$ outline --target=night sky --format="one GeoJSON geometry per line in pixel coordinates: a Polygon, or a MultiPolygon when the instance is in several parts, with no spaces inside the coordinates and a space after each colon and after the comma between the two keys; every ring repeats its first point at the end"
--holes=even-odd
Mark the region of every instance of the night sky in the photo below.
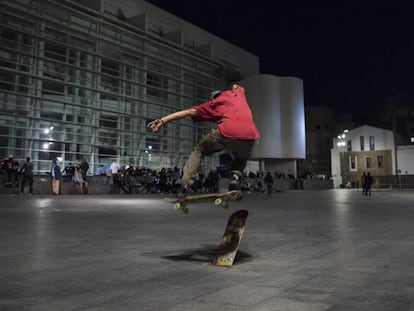
{"type": "Polygon", "coordinates": [[[300,1],[290,0],[278,1],[274,0],[240,1],[225,0],[193,1],[149,0],[147,1],[258,56],[261,63],[261,73],[267,73],[279,76],[295,76],[303,79],[305,91],[305,105],[328,105],[333,107],[339,112],[352,112],[356,119],[375,119],[380,107],[386,102],[387,98],[397,98],[412,103],[414,88],[414,20],[411,7],[402,5],[402,1],[300,1]]]}

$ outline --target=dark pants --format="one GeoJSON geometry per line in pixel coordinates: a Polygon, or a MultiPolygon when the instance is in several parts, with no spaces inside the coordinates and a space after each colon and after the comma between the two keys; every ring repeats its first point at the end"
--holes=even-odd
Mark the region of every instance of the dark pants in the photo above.
{"type": "Polygon", "coordinates": [[[270,195],[272,193],[273,185],[272,183],[268,183],[266,184],[267,188],[267,194],[270,195]]]}
{"type": "Polygon", "coordinates": [[[189,156],[183,168],[183,175],[181,179],[181,185],[187,185],[192,180],[194,180],[199,170],[202,159],[204,156],[208,156],[214,153],[224,150],[232,157],[231,170],[243,172],[250,157],[254,144],[255,140],[249,140],[231,139],[222,137],[217,129],[213,129],[210,133],[203,137],[202,139],[189,156]]]}
{"type": "Polygon", "coordinates": [[[20,192],[24,193],[24,188],[26,184],[27,181],[29,185],[29,193],[32,194],[33,192],[33,176],[23,176],[23,178],[21,184],[20,192]]]}
{"type": "Polygon", "coordinates": [[[17,182],[18,180],[18,174],[17,170],[12,169],[8,169],[7,171],[8,177],[8,182],[17,182]]]}

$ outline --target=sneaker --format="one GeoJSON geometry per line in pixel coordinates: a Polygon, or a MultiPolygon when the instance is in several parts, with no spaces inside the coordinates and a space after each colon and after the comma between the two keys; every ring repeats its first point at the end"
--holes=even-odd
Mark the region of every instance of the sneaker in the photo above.
{"type": "Polygon", "coordinates": [[[177,188],[176,198],[185,198],[190,191],[192,186],[195,182],[195,180],[193,177],[186,182],[181,179],[177,180],[176,184],[177,188]]]}
{"type": "Polygon", "coordinates": [[[189,187],[185,186],[182,186],[177,190],[176,195],[177,199],[183,199],[188,195],[189,191],[189,187]]]}
{"type": "Polygon", "coordinates": [[[23,195],[23,192],[19,192],[20,195],[23,195]]]}

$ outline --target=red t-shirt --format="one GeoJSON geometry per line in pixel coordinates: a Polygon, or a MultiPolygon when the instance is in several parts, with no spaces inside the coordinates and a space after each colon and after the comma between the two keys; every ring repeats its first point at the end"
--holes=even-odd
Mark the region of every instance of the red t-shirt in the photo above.
{"type": "Polygon", "coordinates": [[[218,97],[202,104],[192,107],[199,112],[200,116],[192,118],[194,122],[205,121],[216,122],[218,125],[218,130],[223,137],[235,139],[255,140],[260,138],[260,135],[254,123],[251,111],[248,105],[246,97],[243,88],[238,88],[234,90],[223,91],[218,97]]]}

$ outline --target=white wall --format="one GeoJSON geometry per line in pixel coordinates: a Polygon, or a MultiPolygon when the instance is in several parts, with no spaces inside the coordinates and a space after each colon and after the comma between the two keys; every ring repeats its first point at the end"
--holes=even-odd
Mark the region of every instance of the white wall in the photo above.
{"type": "Polygon", "coordinates": [[[403,175],[414,175],[414,145],[409,145],[405,146],[398,146],[397,149],[397,159],[398,169],[400,170],[400,174],[403,175]]]}
{"type": "Polygon", "coordinates": [[[340,152],[344,152],[345,151],[343,147],[338,147],[337,144],[338,140],[337,139],[333,139],[333,147],[331,150],[331,174],[334,188],[339,188],[339,187],[342,183],[341,167],[340,163],[340,152]]]}
{"type": "Polygon", "coordinates": [[[369,137],[374,135],[375,139],[375,150],[394,150],[394,142],[393,135],[392,131],[370,126],[366,125],[359,127],[348,132],[346,140],[352,140],[352,151],[361,151],[360,136],[364,136],[365,144],[364,150],[367,151],[369,150],[369,137]]]}

